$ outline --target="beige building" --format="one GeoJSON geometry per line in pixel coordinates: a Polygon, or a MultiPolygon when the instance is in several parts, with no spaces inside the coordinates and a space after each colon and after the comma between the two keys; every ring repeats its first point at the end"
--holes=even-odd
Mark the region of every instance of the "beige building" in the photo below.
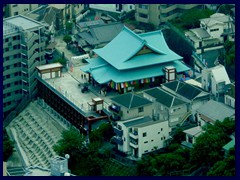
{"type": "Polygon", "coordinates": [[[197,4],[136,4],[135,7],[135,12],[136,10],[135,17],[138,22],[147,23],[151,23],[157,26],[161,23],[168,21],[180,16],[185,10],[188,10],[194,8],[199,8],[203,5],[197,4]]]}
{"type": "Polygon", "coordinates": [[[5,115],[16,107],[21,101],[24,97],[29,95],[31,98],[37,91],[36,87],[37,83],[35,77],[37,74],[37,70],[35,67],[46,63],[44,50],[45,46],[44,31],[44,26],[40,23],[24,16],[23,15],[13,16],[14,17],[5,18],[3,21],[3,111],[5,115]]]}
{"type": "Polygon", "coordinates": [[[3,16],[4,18],[14,16],[21,14],[24,15],[35,9],[39,7],[39,4],[4,4],[3,9],[3,16]]]}

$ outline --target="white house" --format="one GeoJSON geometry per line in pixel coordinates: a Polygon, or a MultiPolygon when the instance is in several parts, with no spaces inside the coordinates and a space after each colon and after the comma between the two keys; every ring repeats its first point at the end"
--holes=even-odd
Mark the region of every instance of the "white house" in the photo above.
{"type": "Polygon", "coordinates": [[[132,93],[127,93],[125,94],[116,96],[116,97],[111,98],[112,103],[109,107],[109,111],[110,111],[112,115],[111,116],[112,120],[118,121],[119,120],[126,120],[142,116],[148,116],[152,117],[153,111],[153,103],[145,98],[139,95],[132,93]]]}
{"type": "Polygon", "coordinates": [[[153,118],[157,120],[161,119],[166,120],[168,120],[169,124],[170,127],[177,126],[175,125],[179,124],[186,119],[188,114],[192,114],[188,112],[187,106],[187,102],[177,97],[162,89],[157,87],[158,88],[154,88],[144,91],[143,96],[154,103],[154,114],[153,118]]]}
{"type": "Polygon", "coordinates": [[[229,117],[235,119],[235,110],[232,108],[228,106],[223,103],[212,100],[211,100],[206,103],[198,108],[197,111],[197,116],[198,122],[200,126],[204,126],[207,123],[214,124],[217,120],[222,121],[226,118],[229,117]]]}
{"type": "Polygon", "coordinates": [[[191,30],[185,32],[185,35],[190,41],[194,46],[198,53],[199,51],[203,49],[207,50],[208,49],[217,48],[217,46],[222,47],[222,44],[227,40],[234,41],[235,37],[235,26],[233,20],[230,16],[220,13],[215,13],[208,18],[200,19],[200,26],[199,28],[189,29],[191,30]]]}
{"type": "Polygon", "coordinates": [[[226,94],[224,96],[224,103],[227,105],[233,107],[231,108],[235,108],[235,83],[231,83],[233,84],[230,84],[230,88],[226,91],[226,94]]]}
{"type": "Polygon", "coordinates": [[[200,126],[197,126],[183,131],[185,134],[186,140],[181,143],[182,145],[183,146],[188,148],[192,148],[194,143],[196,142],[196,138],[201,135],[201,134],[205,132],[205,130],[204,132],[200,126]]]}
{"type": "Polygon", "coordinates": [[[141,158],[143,154],[154,151],[158,149],[164,148],[166,146],[166,142],[172,137],[170,135],[171,129],[168,125],[168,121],[166,120],[154,120],[149,117],[150,116],[146,116],[144,117],[140,117],[132,119],[125,121],[118,121],[116,126],[114,127],[114,131],[117,135],[113,137],[115,141],[118,145],[118,150],[123,152],[135,158],[141,158]]]}
{"type": "Polygon", "coordinates": [[[227,73],[225,68],[223,65],[219,64],[219,65],[212,68],[204,69],[202,71],[202,88],[211,93],[215,96],[216,100],[221,100],[219,99],[224,97],[223,96],[227,89],[230,84],[230,80],[227,73]]]}
{"type": "Polygon", "coordinates": [[[162,84],[161,83],[161,87],[166,91],[172,94],[182,100],[187,102],[187,111],[192,114],[192,119],[195,120],[196,118],[196,109],[200,107],[203,104],[207,102],[210,98],[210,94],[202,89],[197,87],[197,86],[189,84],[185,82],[179,81],[174,81],[162,84]]]}

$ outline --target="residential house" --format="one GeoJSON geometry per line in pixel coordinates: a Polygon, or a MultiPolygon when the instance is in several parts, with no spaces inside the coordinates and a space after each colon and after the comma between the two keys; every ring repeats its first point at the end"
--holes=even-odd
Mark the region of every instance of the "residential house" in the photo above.
{"type": "Polygon", "coordinates": [[[144,91],[143,96],[154,103],[154,106],[153,119],[160,120],[158,119],[168,120],[169,124],[170,127],[177,126],[175,125],[179,124],[185,120],[190,114],[187,108],[187,102],[177,97],[162,89],[162,88],[157,87],[144,91]]]}
{"type": "Polygon", "coordinates": [[[114,138],[115,142],[117,143],[118,149],[118,150],[127,154],[135,158],[141,158],[143,154],[145,154],[162,148],[166,147],[166,143],[171,137],[170,135],[171,129],[168,125],[168,121],[166,120],[154,120],[149,117],[150,116],[144,116],[146,117],[141,117],[135,118],[125,121],[118,121],[116,126],[114,128],[115,133],[117,134],[114,138]]]}
{"type": "Polygon", "coordinates": [[[185,82],[179,81],[173,81],[167,83],[161,84],[161,87],[168,92],[188,103],[187,107],[187,111],[191,112],[192,116],[190,117],[194,120],[196,120],[196,109],[200,107],[203,104],[207,102],[210,98],[210,94],[203,90],[204,89],[199,88],[196,86],[189,84],[185,82]]]}
{"type": "Polygon", "coordinates": [[[207,123],[214,124],[217,120],[222,121],[227,117],[235,119],[235,109],[232,108],[228,106],[223,103],[212,100],[209,101],[198,108],[196,112],[197,112],[197,116],[198,122],[200,126],[204,126],[207,123]]]}
{"type": "Polygon", "coordinates": [[[214,95],[215,99],[218,101],[224,101],[224,95],[229,87],[230,83],[230,80],[227,73],[225,68],[223,65],[219,64],[219,65],[212,68],[204,69],[202,71],[202,83],[203,89],[204,89],[214,95]]]}
{"type": "Polygon", "coordinates": [[[198,28],[190,29],[189,31],[185,32],[185,35],[190,41],[194,46],[197,51],[198,52],[202,52],[203,49],[207,50],[208,47],[210,49],[215,48],[221,48],[223,44],[226,40],[234,41],[235,37],[235,23],[234,25],[233,20],[230,16],[220,13],[215,13],[208,18],[200,19],[200,27],[198,28]]]}
{"type": "Polygon", "coordinates": [[[130,119],[142,116],[152,116],[153,103],[145,98],[141,96],[134,93],[127,93],[125,94],[116,96],[112,98],[111,99],[112,103],[109,107],[109,110],[112,114],[112,119],[116,121],[117,119],[117,121],[121,120],[121,121],[130,119]]]}
{"type": "Polygon", "coordinates": [[[39,6],[39,4],[4,4],[3,9],[3,17],[5,18],[13,16],[16,16],[22,14],[20,15],[25,15],[30,12],[38,8],[39,6]]]}
{"type": "Polygon", "coordinates": [[[110,12],[114,13],[118,13],[119,14],[123,12],[128,12],[135,9],[135,5],[133,4],[89,4],[89,8],[91,9],[95,9],[93,10],[98,11],[106,13],[110,12]]]}
{"type": "Polygon", "coordinates": [[[230,83],[230,87],[226,92],[224,96],[224,103],[227,105],[233,107],[231,108],[235,108],[235,83],[232,83],[231,85],[230,83]]]}
{"type": "Polygon", "coordinates": [[[90,55],[94,55],[93,54],[92,50],[96,48],[101,48],[107,44],[115,38],[121,31],[123,27],[123,24],[119,22],[109,23],[111,24],[106,24],[101,20],[97,20],[99,21],[92,21],[87,23],[84,22],[82,23],[79,23],[80,26],[81,24],[83,28],[83,23],[85,23],[86,27],[87,25],[88,29],[75,35],[76,41],[78,42],[78,46],[79,46],[83,49],[85,53],[89,53],[90,55]],[[91,24],[91,25],[88,24],[92,23],[91,24]]]}
{"type": "Polygon", "coordinates": [[[200,126],[196,126],[196,127],[191,128],[183,131],[184,134],[185,132],[185,138],[186,136],[185,142],[184,140],[181,144],[183,147],[192,148],[194,143],[196,142],[196,138],[200,136],[201,134],[205,132],[205,130],[204,132],[200,126]]]}

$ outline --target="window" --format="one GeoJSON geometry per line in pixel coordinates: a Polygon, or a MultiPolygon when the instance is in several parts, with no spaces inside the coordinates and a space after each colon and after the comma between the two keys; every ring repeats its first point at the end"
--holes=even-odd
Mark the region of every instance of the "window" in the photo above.
{"type": "Polygon", "coordinates": [[[149,142],[147,141],[144,142],[145,144],[149,142]]]}
{"type": "Polygon", "coordinates": [[[5,44],[7,42],[9,42],[9,38],[6,38],[5,40],[5,44]]]}
{"type": "Polygon", "coordinates": [[[18,12],[14,12],[14,16],[18,15],[18,12]]]}
{"type": "Polygon", "coordinates": [[[163,131],[163,128],[161,128],[161,131],[163,131]]]}
{"type": "Polygon", "coordinates": [[[5,52],[8,52],[9,50],[8,46],[6,49],[5,47],[5,52]]]}
{"type": "Polygon", "coordinates": [[[210,32],[219,31],[219,28],[215,28],[217,29],[210,29],[210,32]]]}
{"type": "Polygon", "coordinates": [[[160,132],[157,133],[160,134],[160,132]]]}
{"type": "Polygon", "coordinates": [[[144,111],[143,107],[140,107],[139,109],[138,107],[138,111],[139,113],[144,111]]]}
{"type": "Polygon", "coordinates": [[[5,58],[4,57],[5,61],[7,61],[9,60],[9,56],[5,58]]]}
{"type": "Polygon", "coordinates": [[[6,75],[7,80],[9,77],[10,79],[10,75],[6,75]]]}
{"type": "Polygon", "coordinates": [[[148,18],[148,15],[147,14],[139,13],[139,17],[144,18],[148,18]]]}
{"type": "Polygon", "coordinates": [[[17,4],[13,4],[13,7],[17,7],[18,5],[17,4]]]}
{"type": "Polygon", "coordinates": [[[148,5],[140,4],[139,3],[139,8],[144,9],[148,9],[148,5]]]}
{"type": "Polygon", "coordinates": [[[154,140],[151,140],[152,143],[154,140]]]}
{"type": "Polygon", "coordinates": [[[145,131],[143,134],[143,137],[146,137],[147,135],[147,133],[145,131]]]}
{"type": "Polygon", "coordinates": [[[148,150],[143,151],[146,152],[148,152],[148,150]]]}

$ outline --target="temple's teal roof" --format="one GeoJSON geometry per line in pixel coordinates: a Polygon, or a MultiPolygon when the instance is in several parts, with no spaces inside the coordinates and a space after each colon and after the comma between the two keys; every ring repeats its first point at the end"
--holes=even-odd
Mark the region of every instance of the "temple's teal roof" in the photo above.
{"type": "Polygon", "coordinates": [[[177,73],[183,72],[188,70],[191,69],[186,66],[186,65],[179,61],[175,61],[156,65],[149,66],[145,66],[141,68],[132,69],[120,71],[108,64],[107,64],[100,66],[96,66],[96,68],[92,68],[93,64],[97,64],[97,63],[93,61],[99,61],[96,59],[92,59],[89,64],[81,68],[84,72],[88,72],[92,74],[93,78],[99,83],[102,84],[107,83],[112,80],[116,83],[126,82],[148,78],[161,76],[165,76],[164,75],[163,69],[167,66],[174,66],[176,69],[177,73]]]}
{"type": "Polygon", "coordinates": [[[95,53],[117,69],[120,70],[124,70],[128,69],[137,68],[143,66],[153,65],[167,62],[175,60],[179,60],[183,58],[178,55],[168,48],[163,35],[161,31],[156,31],[148,33],[140,34],[141,35],[136,34],[124,26],[123,29],[112,41],[102,48],[93,50],[95,53]],[[146,46],[155,52],[154,53],[142,55],[134,56],[145,46],[146,46]]]}
{"type": "Polygon", "coordinates": [[[98,83],[102,84],[107,83],[112,80],[116,83],[126,82],[131,81],[144,79],[153,77],[164,76],[163,69],[167,66],[174,66],[178,73],[186,71],[190,69],[190,68],[180,61],[182,57],[178,55],[168,48],[163,35],[161,31],[157,31],[141,34],[139,35],[124,27],[122,31],[109,43],[105,47],[98,49],[93,50],[99,56],[96,58],[88,59],[89,64],[80,68],[82,71],[91,73],[93,77],[98,83]],[[146,46],[153,51],[152,53],[136,55],[144,46],[146,46]]]}

